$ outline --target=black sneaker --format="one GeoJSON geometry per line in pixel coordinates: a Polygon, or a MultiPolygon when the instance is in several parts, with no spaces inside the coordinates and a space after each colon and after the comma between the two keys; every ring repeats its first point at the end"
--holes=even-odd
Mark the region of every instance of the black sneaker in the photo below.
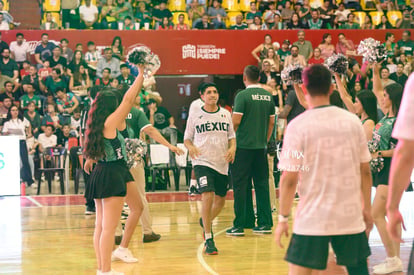
{"type": "Polygon", "coordinates": [[[272,232],[272,230],[270,226],[258,226],[253,228],[253,233],[258,234],[271,234],[272,232]]]}
{"type": "Polygon", "coordinates": [[[153,232],[150,234],[144,234],[143,241],[144,243],[148,243],[158,241],[161,237],[161,235],[159,234],[157,234],[153,232]]]}
{"type": "Polygon", "coordinates": [[[233,227],[229,229],[226,232],[227,235],[236,236],[244,236],[244,229],[242,228],[233,227]]]}
{"type": "Polygon", "coordinates": [[[196,187],[197,186],[190,186],[188,193],[189,196],[195,196],[199,194],[200,194],[200,193],[196,187]]]}
{"type": "Polygon", "coordinates": [[[96,209],[95,207],[87,206],[85,211],[85,215],[92,215],[96,213],[96,209]]]}
{"type": "Polygon", "coordinates": [[[210,255],[217,255],[218,253],[218,251],[216,247],[215,248],[215,244],[213,238],[209,238],[211,239],[207,239],[205,243],[205,254],[210,255]]]}
{"type": "MultiPolygon", "coordinates": [[[[206,240],[205,235],[205,233],[203,225],[203,221],[201,217],[199,219],[199,223],[203,230],[203,239],[206,240]]],[[[212,228],[212,227],[211,225],[211,230],[212,238],[214,238],[214,234],[212,228]]]]}

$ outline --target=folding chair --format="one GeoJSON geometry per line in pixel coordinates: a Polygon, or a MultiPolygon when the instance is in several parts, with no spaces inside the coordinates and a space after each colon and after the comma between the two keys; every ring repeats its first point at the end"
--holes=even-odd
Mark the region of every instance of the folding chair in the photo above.
{"type": "Polygon", "coordinates": [[[64,185],[65,167],[67,152],[66,148],[60,147],[50,147],[46,148],[41,157],[43,158],[43,164],[44,168],[39,168],[39,175],[37,195],[41,194],[40,193],[42,178],[43,173],[48,181],[48,185],[49,193],[51,193],[51,186],[52,180],[55,174],[58,173],[60,182],[61,194],[64,194],[64,185]]]}
{"type": "Polygon", "coordinates": [[[156,182],[157,172],[161,172],[164,176],[164,179],[169,186],[170,184],[169,176],[170,164],[170,152],[168,148],[160,144],[149,144],[149,148],[148,152],[149,156],[149,164],[147,168],[151,176],[151,190],[154,192],[156,189],[156,182]]]}
{"type": "Polygon", "coordinates": [[[178,155],[175,156],[176,164],[178,171],[178,177],[174,179],[176,182],[180,180],[180,171],[184,169],[185,173],[186,184],[188,187],[190,183],[192,167],[191,160],[189,157],[188,151],[186,147],[181,143],[177,143],[177,147],[183,150],[184,154],[180,156],[178,155]]]}
{"type": "Polygon", "coordinates": [[[76,152],[77,159],[76,166],[72,163],[72,169],[75,169],[74,186],[74,190],[75,194],[78,194],[79,184],[81,175],[83,175],[83,148],[79,146],[80,147],[75,147],[77,146],[73,147],[70,152],[73,154],[73,150],[77,151],[76,152]]]}

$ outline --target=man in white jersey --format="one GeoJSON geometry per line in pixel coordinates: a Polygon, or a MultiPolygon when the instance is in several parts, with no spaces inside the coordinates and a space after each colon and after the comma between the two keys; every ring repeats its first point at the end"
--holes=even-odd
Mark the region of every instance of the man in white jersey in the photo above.
{"type": "MultiPolygon", "coordinates": [[[[389,179],[390,191],[388,198],[387,206],[388,230],[392,238],[398,241],[402,242],[401,235],[401,225],[403,225],[403,219],[399,210],[399,204],[403,193],[410,182],[410,176],[414,167],[414,114],[413,110],[414,106],[414,95],[413,91],[414,87],[414,74],[411,75],[406,83],[401,105],[392,135],[399,140],[395,149],[392,161],[389,179]]],[[[414,245],[411,252],[411,254],[407,274],[408,275],[414,275],[414,245]]]]}
{"type": "Polygon", "coordinates": [[[211,228],[213,219],[220,213],[225,203],[225,198],[227,191],[229,178],[228,173],[229,162],[233,162],[236,150],[236,145],[235,134],[230,113],[217,105],[219,95],[215,84],[211,83],[207,83],[202,87],[201,96],[205,104],[202,108],[195,109],[190,113],[184,136],[184,143],[188,150],[190,155],[193,160],[192,162],[199,189],[202,194],[202,217],[203,235],[205,239],[205,253],[209,255],[214,255],[218,253],[217,249],[214,242],[211,228]]]}
{"type": "Polygon", "coordinates": [[[279,220],[275,235],[276,242],[282,247],[281,238],[283,234],[288,235],[288,218],[291,211],[297,185],[300,200],[296,209],[292,238],[285,258],[289,263],[290,274],[299,275],[311,274],[313,269],[320,270],[326,269],[330,242],[336,255],[337,264],[346,266],[350,275],[368,275],[367,258],[370,254],[367,236],[373,225],[371,214],[371,190],[372,182],[369,162],[371,158],[362,125],[356,116],[335,106],[329,105],[329,97],[333,90],[331,82],[331,74],[325,66],[317,64],[306,68],[302,76],[304,84],[308,92],[306,98],[310,108],[292,120],[287,127],[278,167],[283,172],[280,183],[280,205],[279,220]]]}
{"type": "MultiPolygon", "coordinates": [[[[192,170],[191,175],[190,185],[188,193],[189,196],[194,196],[198,194],[200,194],[199,193],[197,189],[197,181],[194,174],[194,170],[192,170]]],[[[190,104],[188,116],[190,117],[193,112],[194,114],[194,110],[198,110],[202,108],[204,106],[204,102],[201,98],[201,97],[195,100],[190,104]]],[[[201,96],[201,91],[202,89],[205,84],[203,81],[198,88],[198,91],[201,96]]]]}

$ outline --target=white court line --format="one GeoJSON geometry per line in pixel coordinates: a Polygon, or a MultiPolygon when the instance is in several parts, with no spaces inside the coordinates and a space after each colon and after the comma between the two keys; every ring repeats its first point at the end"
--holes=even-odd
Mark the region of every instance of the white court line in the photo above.
{"type": "Polygon", "coordinates": [[[26,196],[26,198],[36,205],[38,207],[43,207],[43,205],[41,204],[33,198],[29,196],[26,196]]]}
{"type": "MultiPolygon", "coordinates": [[[[219,275],[219,273],[215,272],[206,262],[204,259],[203,254],[204,246],[204,242],[202,242],[199,246],[197,252],[197,257],[199,262],[203,267],[206,271],[213,275],[219,275]]],[[[217,236],[223,233],[228,229],[226,228],[214,234],[216,236],[217,236]]]]}

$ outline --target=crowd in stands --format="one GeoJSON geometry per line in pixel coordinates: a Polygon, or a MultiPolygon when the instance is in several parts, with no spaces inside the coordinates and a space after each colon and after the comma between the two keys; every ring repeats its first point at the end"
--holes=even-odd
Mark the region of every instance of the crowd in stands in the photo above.
{"type": "MultiPolygon", "coordinates": [[[[111,46],[101,52],[96,49],[94,42],[90,41],[86,46],[87,50],[81,44],[77,44],[75,49],[68,48],[68,40],[62,39],[59,45],[49,41],[48,33],[42,34],[40,43],[36,48],[32,59],[23,33],[16,33],[16,40],[8,45],[5,41],[0,41],[0,134],[6,135],[10,134],[15,135],[19,130],[19,136],[25,137],[29,156],[31,178],[22,180],[29,183],[36,175],[34,160],[40,160],[45,148],[59,146],[67,149],[81,144],[80,136],[81,130],[81,112],[88,109],[91,103],[90,92],[91,88],[110,86],[117,88],[121,85],[132,85],[138,72],[124,61],[125,50],[119,37],[115,37],[111,46]],[[17,110],[18,114],[12,114],[17,110]]],[[[151,76],[144,81],[144,88],[136,102],[137,107],[147,113],[148,119],[157,114],[157,106],[161,103],[162,99],[156,91],[155,77],[151,76]]],[[[157,123],[161,122],[160,116],[164,116],[165,125],[153,125],[161,131],[165,127],[175,127],[173,118],[165,108],[159,106],[158,113],[164,112],[157,117],[157,123]]]]}
{"type": "MultiPolygon", "coordinates": [[[[232,29],[239,30],[248,29],[252,30],[289,29],[384,29],[401,28],[408,29],[412,27],[413,5],[409,2],[402,0],[357,1],[349,0],[339,3],[332,0],[298,0],[264,1],[250,2],[250,5],[245,5],[246,1],[228,0],[180,0],[161,1],[139,0],[115,0],[97,1],[87,0],[83,1],[62,1],[61,12],[62,21],[60,23],[60,13],[48,12],[47,5],[43,6],[45,14],[40,29],[72,28],[77,29],[118,29],[125,30],[148,29],[162,30],[167,29],[183,30],[194,29],[232,29]]],[[[45,3],[51,0],[44,0],[45,3]]]]}

